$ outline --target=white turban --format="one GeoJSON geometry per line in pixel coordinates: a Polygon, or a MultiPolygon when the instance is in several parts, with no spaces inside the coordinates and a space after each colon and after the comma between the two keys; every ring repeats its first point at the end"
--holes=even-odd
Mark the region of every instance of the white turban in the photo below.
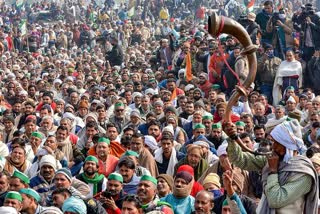
{"type": "Polygon", "coordinates": [[[273,138],[275,140],[286,148],[286,153],[284,157],[284,162],[288,163],[288,162],[293,156],[293,151],[298,151],[300,154],[304,152],[305,149],[303,140],[302,139],[301,128],[299,122],[296,120],[292,120],[290,121],[286,121],[281,124],[277,125],[270,134],[273,138]]]}
{"type": "Polygon", "coordinates": [[[145,140],[144,142],[150,149],[154,151],[155,150],[159,148],[157,143],[154,137],[149,135],[147,135],[145,136],[145,140]]]}
{"type": "Polygon", "coordinates": [[[295,99],[291,96],[290,96],[287,101],[288,102],[296,103],[295,99]]]}
{"type": "Polygon", "coordinates": [[[183,74],[185,74],[185,69],[181,69],[178,71],[178,75],[183,74]]]}
{"type": "Polygon", "coordinates": [[[0,207],[0,213],[11,214],[18,214],[17,210],[15,208],[7,206],[4,206],[0,207]]]}
{"type": "Polygon", "coordinates": [[[192,144],[196,145],[203,146],[209,149],[209,144],[207,142],[203,141],[197,141],[192,144]]]}
{"type": "Polygon", "coordinates": [[[62,84],[62,80],[58,79],[55,79],[53,82],[54,85],[58,83],[58,84],[62,84]]]}
{"type": "Polygon", "coordinates": [[[190,91],[188,90],[194,89],[194,85],[190,84],[189,84],[185,86],[185,91],[190,91]]]}
{"type": "Polygon", "coordinates": [[[217,150],[217,156],[220,157],[222,155],[227,155],[227,148],[228,144],[226,143],[224,143],[220,145],[217,150]]]}
{"type": "Polygon", "coordinates": [[[136,99],[134,98],[139,96],[140,97],[144,96],[141,94],[143,93],[138,92],[134,92],[132,95],[132,99],[136,99]]]}
{"type": "Polygon", "coordinates": [[[64,113],[62,118],[67,118],[73,120],[75,119],[75,115],[69,112],[66,112],[64,113]]]}
{"type": "Polygon", "coordinates": [[[164,131],[170,132],[173,136],[174,134],[174,129],[172,125],[173,124],[168,124],[167,126],[163,128],[162,132],[166,132],[164,131]]]}
{"type": "Polygon", "coordinates": [[[150,94],[154,95],[155,93],[155,91],[151,88],[149,88],[145,90],[145,94],[148,95],[146,94],[150,94]]]}
{"type": "Polygon", "coordinates": [[[46,208],[39,213],[42,214],[63,214],[63,213],[59,208],[55,207],[44,207],[46,208]]]}

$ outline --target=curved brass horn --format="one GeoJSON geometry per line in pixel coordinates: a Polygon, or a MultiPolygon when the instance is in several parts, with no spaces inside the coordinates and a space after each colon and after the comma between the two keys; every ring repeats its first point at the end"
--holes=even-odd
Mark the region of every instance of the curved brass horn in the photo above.
{"type": "MultiPolygon", "coordinates": [[[[248,96],[247,90],[254,81],[256,76],[257,68],[257,62],[256,53],[257,47],[253,44],[249,35],[246,31],[241,24],[230,18],[222,16],[218,16],[215,12],[213,15],[209,17],[208,22],[208,31],[212,37],[216,37],[220,35],[218,34],[224,33],[229,34],[235,37],[242,44],[243,48],[241,54],[246,55],[248,60],[249,66],[249,72],[247,78],[243,83],[242,86],[237,86],[235,91],[230,98],[227,106],[225,115],[224,122],[231,122],[231,118],[232,108],[237,102],[240,96],[248,96]]],[[[257,155],[266,155],[264,154],[253,151],[243,144],[240,138],[234,136],[237,143],[241,146],[243,150],[251,153],[257,155]]]]}

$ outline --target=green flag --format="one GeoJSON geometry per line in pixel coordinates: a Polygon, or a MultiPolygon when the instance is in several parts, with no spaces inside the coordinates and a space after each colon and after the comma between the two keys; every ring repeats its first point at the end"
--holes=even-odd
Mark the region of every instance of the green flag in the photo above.
{"type": "Polygon", "coordinates": [[[25,0],[17,0],[15,4],[17,9],[21,9],[24,5],[25,4],[25,0]]]}
{"type": "Polygon", "coordinates": [[[21,32],[22,36],[27,34],[27,20],[26,19],[22,19],[19,25],[19,29],[21,32]]]}

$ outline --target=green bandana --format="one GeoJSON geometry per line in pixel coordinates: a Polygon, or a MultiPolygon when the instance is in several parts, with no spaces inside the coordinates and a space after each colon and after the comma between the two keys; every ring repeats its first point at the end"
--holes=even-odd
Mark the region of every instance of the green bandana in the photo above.
{"type": "Polygon", "coordinates": [[[212,129],[218,129],[222,128],[221,123],[216,123],[212,125],[212,129]]]}
{"type": "Polygon", "coordinates": [[[131,150],[127,150],[124,154],[124,156],[130,156],[139,157],[139,154],[136,152],[131,150]]]}
{"type": "Polygon", "coordinates": [[[202,123],[198,123],[193,125],[193,130],[203,128],[205,129],[205,127],[202,123]]]}
{"type": "Polygon", "coordinates": [[[98,140],[98,143],[105,143],[109,145],[110,145],[110,140],[104,137],[100,137],[98,140]]]}
{"type": "Polygon", "coordinates": [[[213,120],[213,115],[209,114],[208,115],[204,115],[202,118],[202,120],[213,120]]]}
{"type": "Polygon", "coordinates": [[[85,183],[89,184],[93,184],[93,195],[96,195],[98,192],[98,183],[102,180],[104,179],[104,175],[102,174],[95,173],[95,174],[94,178],[90,178],[85,175],[85,173],[82,173],[82,178],[84,179],[85,183]]]}
{"type": "Polygon", "coordinates": [[[245,123],[242,121],[237,121],[235,124],[236,126],[245,127],[245,123]]]}
{"type": "Polygon", "coordinates": [[[42,133],[38,132],[34,132],[30,135],[35,137],[38,138],[42,139],[40,140],[44,139],[44,137],[42,133]]]}
{"type": "Polygon", "coordinates": [[[143,175],[140,180],[141,181],[150,181],[156,185],[157,185],[157,181],[158,183],[157,179],[151,176],[147,175],[143,175]]]}
{"type": "Polygon", "coordinates": [[[225,206],[229,205],[228,204],[228,202],[226,198],[223,202],[222,207],[225,206]]]}
{"type": "Polygon", "coordinates": [[[108,176],[108,180],[115,180],[120,182],[123,183],[123,178],[121,174],[117,173],[112,173],[108,176]]]}
{"type": "Polygon", "coordinates": [[[292,86],[288,86],[286,90],[294,90],[296,89],[292,86]]]}
{"type": "Polygon", "coordinates": [[[98,159],[96,157],[92,156],[88,156],[88,158],[87,156],[84,162],[89,161],[96,162],[94,163],[98,164],[98,159]]]}
{"type": "Polygon", "coordinates": [[[122,102],[118,102],[116,103],[115,104],[115,108],[120,107],[124,107],[124,104],[122,102]]]}
{"type": "Polygon", "coordinates": [[[12,176],[10,177],[14,177],[20,179],[23,183],[28,184],[30,183],[30,180],[28,176],[23,173],[19,171],[15,170],[12,176]]]}
{"type": "Polygon", "coordinates": [[[220,85],[216,84],[213,84],[212,87],[212,89],[220,89],[221,88],[220,85]]]}
{"type": "Polygon", "coordinates": [[[42,199],[41,198],[39,194],[34,190],[30,188],[25,188],[27,189],[23,189],[19,190],[20,195],[21,194],[25,194],[32,197],[38,202],[42,199]]]}
{"type": "Polygon", "coordinates": [[[11,191],[7,193],[5,199],[15,199],[21,202],[22,202],[22,197],[20,193],[15,191],[11,191]]]}

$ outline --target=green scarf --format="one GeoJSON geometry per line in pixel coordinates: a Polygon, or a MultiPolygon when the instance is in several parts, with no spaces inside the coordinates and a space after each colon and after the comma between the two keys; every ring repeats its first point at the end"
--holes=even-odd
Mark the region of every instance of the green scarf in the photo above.
{"type": "Polygon", "coordinates": [[[104,175],[102,174],[95,173],[95,174],[94,178],[90,178],[85,175],[85,173],[82,173],[82,176],[84,180],[87,184],[93,184],[93,196],[96,195],[98,190],[97,191],[97,186],[98,182],[100,182],[103,178],[104,180],[104,175]]]}

